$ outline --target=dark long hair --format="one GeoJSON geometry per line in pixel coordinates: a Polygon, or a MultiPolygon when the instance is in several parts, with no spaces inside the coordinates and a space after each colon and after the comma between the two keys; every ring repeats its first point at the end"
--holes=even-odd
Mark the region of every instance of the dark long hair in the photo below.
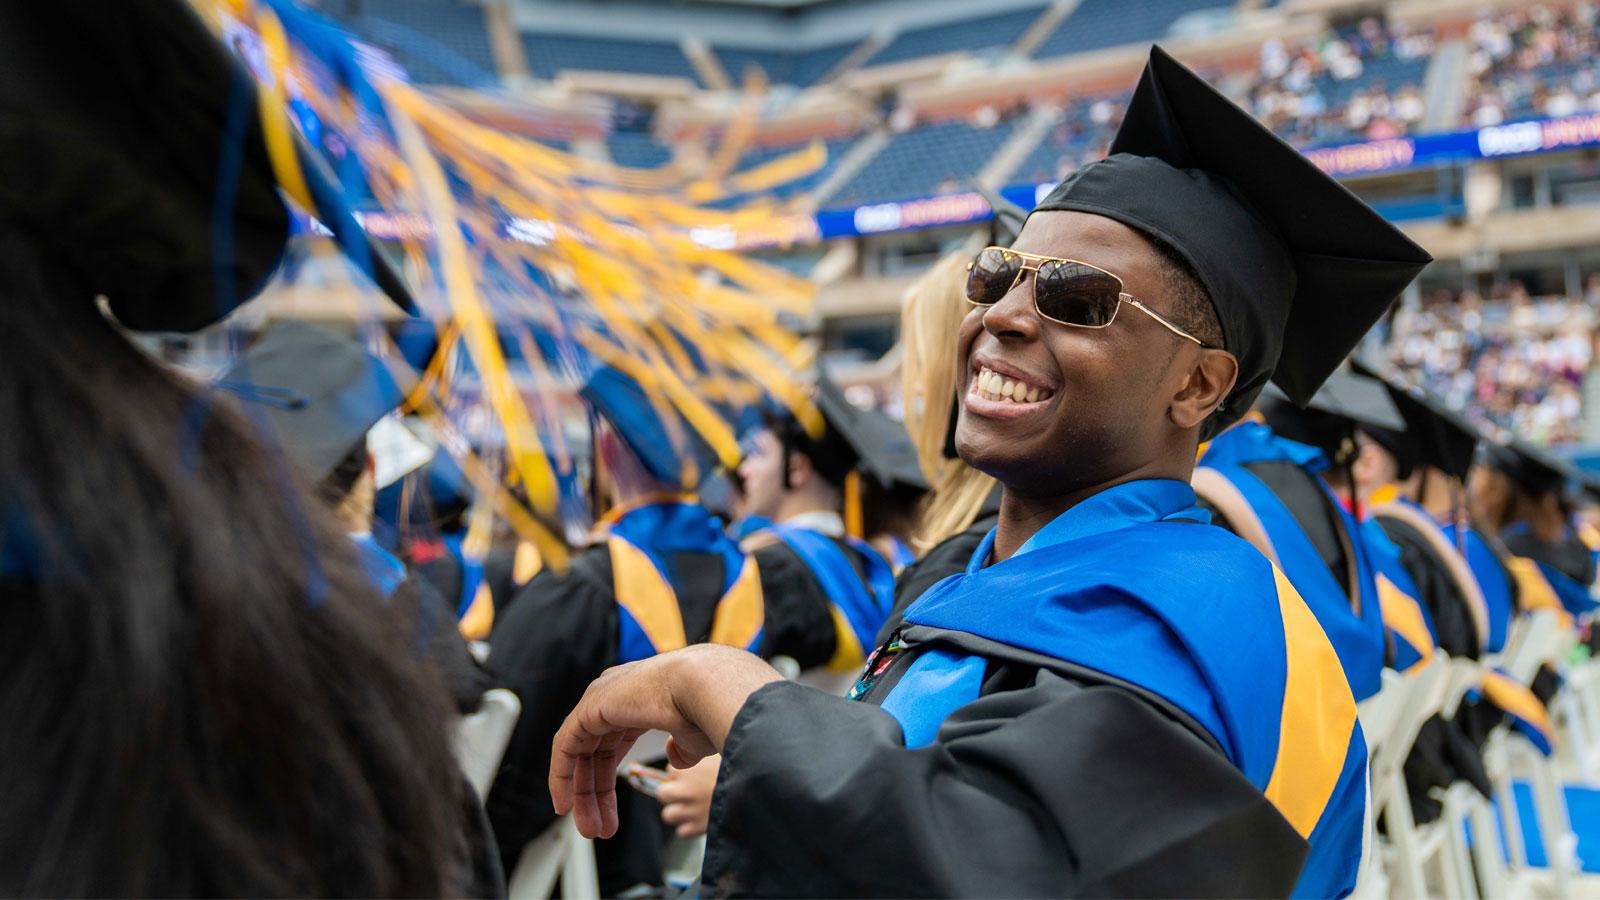
{"type": "Polygon", "coordinates": [[[0,610],[0,660],[0,895],[444,895],[460,892],[462,781],[444,732],[451,713],[443,691],[363,575],[346,539],[234,409],[158,367],[101,316],[74,276],[30,230],[0,220],[0,610]]]}

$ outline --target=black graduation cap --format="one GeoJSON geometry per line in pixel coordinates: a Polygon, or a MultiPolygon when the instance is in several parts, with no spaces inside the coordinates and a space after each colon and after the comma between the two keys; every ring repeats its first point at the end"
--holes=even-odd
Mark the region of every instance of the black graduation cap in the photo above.
{"type": "Polygon", "coordinates": [[[1405,423],[1404,432],[1397,432],[1377,426],[1367,426],[1363,429],[1392,452],[1401,463],[1403,478],[1414,465],[1425,464],[1435,467],[1454,478],[1465,479],[1471,466],[1480,437],[1476,428],[1457,412],[1449,408],[1442,399],[1418,388],[1411,388],[1393,379],[1383,376],[1364,364],[1355,362],[1356,371],[1377,378],[1383,382],[1405,423]]]}
{"type": "Polygon", "coordinates": [[[684,489],[693,489],[700,478],[716,466],[716,454],[693,427],[667,403],[662,406],[675,420],[669,422],[635,379],[610,366],[601,366],[594,371],[578,393],[597,414],[608,421],[649,473],[658,481],[684,489]]]}
{"type": "Polygon", "coordinates": [[[886,488],[896,484],[925,489],[927,485],[920,468],[914,446],[903,425],[879,410],[862,409],[849,402],[840,386],[819,367],[814,400],[826,423],[828,431],[836,435],[843,446],[835,451],[841,459],[850,459],[848,465],[859,468],[886,488]]]}
{"type": "Polygon", "coordinates": [[[1576,468],[1579,494],[1583,501],[1589,504],[1600,504],[1600,475],[1586,469],[1576,468]]]}
{"type": "MultiPolygon", "coordinates": [[[[29,223],[55,245],[63,263],[82,273],[87,290],[105,295],[120,323],[136,330],[192,330],[214,322],[259,291],[278,264],[288,235],[289,219],[264,142],[255,82],[184,0],[57,0],[0,5],[0,214],[29,223]]],[[[302,144],[298,147],[318,217],[339,235],[365,241],[326,168],[302,144]]],[[[380,254],[374,253],[375,277],[408,312],[413,307],[402,283],[380,254]]]]}
{"type": "Polygon", "coordinates": [[[1534,495],[1563,494],[1574,473],[1568,464],[1519,440],[1512,439],[1504,443],[1486,443],[1483,459],[1489,466],[1502,472],[1525,491],[1534,495]]]}
{"type": "Polygon", "coordinates": [[[247,410],[255,421],[265,421],[299,473],[313,484],[320,484],[362,442],[371,427],[403,401],[405,393],[386,365],[351,339],[315,325],[291,319],[270,328],[217,384],[254,408],[247,410]]]}
{"type": "Polygon", "coordinates": [[[1270,427],[1287,438],[1316,446],[1328,453],[1335,463],[1347,463],[1355,451],[1354,434],[1356,429],[1384,429],[1404,433],[1406,424],[1383,383],[1377,379],[1342,370],[1332,373],[1304,406],[1293,403],[1287,395],[1275,388],[1266,390],[1261,408],[1270,427]]]}
{"type": "Polygon", "coordinates": [[[1229,350],[1239,359],[1240,371],[1235,389],[1208,426],[1211,433],[1243,416],[1270,377],[1294,403],[1303,405],[1432,257],[1362,201],[1159,47],[1154,47],[1107,158],[1078,169],[1051,192],[1035,210],[1074,210],[1107,216],[1170,245],[1192,265],[1210,295],[1229,350]]]}
{"type": "Polygon", "coordinates": [[[1010,247],[1014,243],[1024,224],[1028,214],[1027,210],[1007,199],[997,191],[980,184],[974,184],[974,189],[979,193],[992,209],[993,213],[989,229],[989,245],[1010,247]]]}

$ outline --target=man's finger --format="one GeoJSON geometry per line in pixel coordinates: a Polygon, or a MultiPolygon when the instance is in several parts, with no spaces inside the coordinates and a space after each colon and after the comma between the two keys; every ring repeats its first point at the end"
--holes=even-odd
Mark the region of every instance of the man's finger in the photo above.
{"type": "Polygon", "coordinates": [[[591,751],[598,740],[575,722],[575,710],[562,724],[552,742],[552,752],[548,784],[555,813],[564,815],[572,809],[575,794],[573,779],[577,760],[591,751]]]}

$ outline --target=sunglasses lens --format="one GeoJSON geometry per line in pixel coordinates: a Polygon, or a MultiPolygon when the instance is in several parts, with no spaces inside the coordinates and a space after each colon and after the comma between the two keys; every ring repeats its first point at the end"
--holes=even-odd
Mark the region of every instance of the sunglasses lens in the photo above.
{"type": "Polygon", "coordinates": [[[1035,296],[1039,312],[1045,317],[1069,325],[1088,327],[1103,327],[1111,322],[1119,306],[1122,283],[1114,275],[1093,267],[1074,262],[1053,260],[1042,264],[1036,275],[1035,296]]]}
{"type": "Polygon", "coordinates": [[[980,251],[974,259],[968,274],[966,292],[968,300],[976,304],[991,305],[1001,300],[1015,282],[1022,263],[1020,258],[1000,248],[991,247],[980,251]]]}

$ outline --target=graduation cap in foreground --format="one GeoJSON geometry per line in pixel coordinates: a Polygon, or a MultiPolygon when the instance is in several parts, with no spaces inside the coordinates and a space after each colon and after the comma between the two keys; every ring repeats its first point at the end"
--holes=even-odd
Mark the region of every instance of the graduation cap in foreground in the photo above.
{"type": "Polygon", "coordinates": [[[1417,465],[1432,466],[1457,479],[1465,479],[1471,466],[1480,437],[1476,428],[1457,412],[1449,408],[1442,399],[1417,388],[1411,388],[1393,379],[1380,375],[1372,368],[1357,361],[1355,371],[1381,379],[1405,423],[1404,432],[1398,432],[1376,426],[1362,428],[1393,454],[1401,465],[1401,478],[1417,465]]]}
{"type": "Polygon", "coordinates": [[[351,339],[306,322],[286,321],[266,331],[217,385],[258,409],[247,410],[257,421],[265,421],[299,473],[313,485],[320,485],[364,441],[369,430],[404,400],[404,393],[385,364],[351,339]]]}
{"type": "Polygon", "coordinates": [[[1074,210],[1112,218],[1172,247],[1194,268],[1215,306],[1227,349],[1240,361],[1237,386],[1208,424],[1207,437],[1244,415],[1270,377],[1295,404],[1304,405],[1431,257],[1369,206],[1159,47],[1154,48],[1106,159],[1078,168],[1037,205],[1035,211],[1074,210]]]}
{"type": "Polygon", "coordinates": [[[1323,449],[1338,464],[1349,461],[1355,451],[1354,434],[1356,429],[1381,429],[1405,433],[1406,424],[1384,384],[1377,379],[1347,371],[1338,371],[1329,376],[1302,409],[1278,389],[1268,389],[1261,407],[1270,427],[1285,437],[1323,449]]]}
{"type": "Polygon", "coordinates": [[[668,403],[663,401],[659,410],[636,380],[613,367],[601,366],[594,371],[579,393],[595,412],[608,422],[654,479],[680,489],[694,489],[701,478],[716,466],[716,458],[712,449],[689,423],[668,403]],[[673,422],[662,418],[663,411],[674,417],[673,422]]]}
{"type": "MultiPolygon", "coordinates": [[[[136,330],[193,330],[218,320],[261,289],[281,258],[291,224],[264,141],[256,83],[184,0],[61,0],[0,3],[0,214],[27,223],[79,274],[90,294],[104,294],[120,323],[136,330]]],[[[357,225],[329,171],[295,134],[297,152],[317,216],[350,246],[367,247],[376,281],[407,311],[415,309],[403,283],[357,225]]]]}
{"type": "Polygon", "coordinates": [[[1489,466],[1503,473],[1526,492],[1534,495],[1563,494],[1573,476],[1572,468],[1565,462],[1519,440],[1512,439],[1504,443],[1486,443],[1482,460],[1489,466]]]}

